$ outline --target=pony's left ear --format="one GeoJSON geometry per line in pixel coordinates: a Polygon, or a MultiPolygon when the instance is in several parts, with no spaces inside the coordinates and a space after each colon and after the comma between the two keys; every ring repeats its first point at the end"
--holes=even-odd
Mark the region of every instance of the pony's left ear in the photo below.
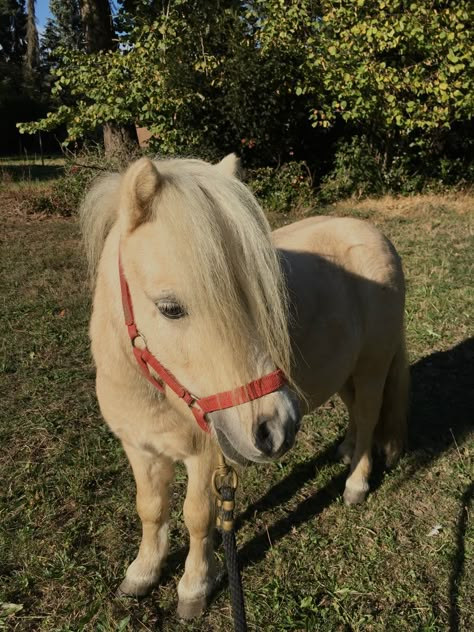
{"type": "Polygon", "coordinates": [[[233,177],[240,178],[242,174],[241,162],[235,153],[231,153],[221,160],[216,166],[223,174],[233,177]]]}
{"type": "Polygon", "coordinates": [[[149,220],[151,217],[153,201],[161,186],[162,182],[162,178],[153,162],[149,159],[144,157],[131,164],[124,174],[121,185],[120,200],[120,212],[122,224],[125,232],[131,232],[136,229],[139,225],[149,220]]]}

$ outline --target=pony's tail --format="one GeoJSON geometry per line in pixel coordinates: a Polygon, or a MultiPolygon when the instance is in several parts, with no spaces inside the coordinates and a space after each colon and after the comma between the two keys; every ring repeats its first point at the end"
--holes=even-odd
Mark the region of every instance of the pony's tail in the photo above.
{"type": "Polygon", "coordinates": [[[403,450],[406,441],[409,394],[409,372],[405,341],[404,336],[392,360],[387,376],[384,391],[382,407],[379,421],[376,430],[376,442],[385,455],[387,466],[393,466],[403,450]]]}

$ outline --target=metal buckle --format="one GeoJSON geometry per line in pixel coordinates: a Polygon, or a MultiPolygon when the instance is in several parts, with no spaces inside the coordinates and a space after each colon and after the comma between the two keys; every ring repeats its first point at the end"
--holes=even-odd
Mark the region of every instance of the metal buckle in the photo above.
{"type": "Polygon", "coordinates": [[[221,493],[220,491],[224,483],[226,478],[230,478],[227,484],[235,490],[238,486],[238,476],[236,470],[225,462],[221,454],[220,456],[220,462],[216,469],[214,470],[211,483],[213,491],[218,500],[222,501],[221,493]]]}

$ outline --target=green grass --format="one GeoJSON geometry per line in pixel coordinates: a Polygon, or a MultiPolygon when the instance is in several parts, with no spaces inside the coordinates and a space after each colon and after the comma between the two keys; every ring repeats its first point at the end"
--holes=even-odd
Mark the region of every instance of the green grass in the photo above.
{"type": "MultiPolygon", "coordinates": [[[[238,495],[240,548],[250,630],[433,631],[474,629],[474,581],[472,511],[474,448],[474,367],[472,266],[474,247],[472,198],[466,198],[464,211],[445,199],[420,208],[406,199],[404,212],[382,212],[378,202],[331,207],[330,213],[350,213],[372,219],[393,240],[403,258],[408,279],[407,332],[412,365],[413,395],[409,450],[391,473],[375,469],[372,492],[365,506],[347,509],[340,500],[347,469],[335,461],[334,450],[346,423],[345,411],[336,399],[305,421],[294,450],[278,464],[248,467],[238,495]],[[427,535],[436,524],[442,527],[437,536],[427,535]]],[[[87,334],[90,300],[75,221],[56,217],[41,220],[15,213],[5,197],[1,212],[1,300],[0,539],[0,628],[17,631],[232,630],[228,591],[220,590],[205,615],[193,623],[180,623],[176,616],[176,588],[186,555],[186,536],[181,517],[186,478],[180,467],[172,491],[171,553],[161,586],[141,602],[116,600],[113,593],[138,546],[140,529],[135,510],[133,477],[121,449],[100,418],[94,394],[94,372],[89,353],[87,334]]]]}

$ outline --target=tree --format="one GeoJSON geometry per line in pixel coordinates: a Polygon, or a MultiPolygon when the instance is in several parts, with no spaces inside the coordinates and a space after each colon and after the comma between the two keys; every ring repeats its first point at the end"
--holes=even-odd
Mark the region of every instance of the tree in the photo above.
{"type": "MultiPolygon", "coordinates": [[[[116,51],[117,47],[110,8],[109,0],[80,0],[80,8],[85,41],[85,50],[90,55],[107,51],[116,51]]],[[[103,133],[105,152],[110,157],[123,152],[130,145],[137,144],[137,137],[134,122],[118,122],[113,119],[103,121],[103,133]]]]}
{"type": "Polygon", "coordinates": [[[109,0],[80,0],[80,8],[85,40],[85,48],[88,53],[94,53],[104,50],[112,50],[116,48],[115,34],[113,27],[109,0]]]}
{"type": "Polygon", "coordinates": [[[434,0],[430,2],[399,0],[313,1],[283,2],[279,0],[256,2],[266,7],[267,18],[261,33],[261,44],[264,49],[271,49],[283,42],[296,50],[305,49],[301,79],[295,89],[297,94],[312,101],[309,115],[314,125],[329,129],[339,121],[350,125],[351,130],[365,135],[381,156],[384,167],[388,169],[397,151],[409,149],[413,152],[434,148],[457,121],[469,121],[474,113],[474,39],[472,27],[474,20],[474,4],[469,0],[434,0]],[[307,37],[300,37],[304,30],[307,37]]]}
{"type": "Polygon", "coordinates": [[[26,33],[26,18],[24,0],[0,0],[0,59],[2,63],[6,63],[21,64],[26,50],[26,41],[25,37],[26,33]]]}
{"type": "Polygon", "coordinates": [[[47,57],[47,62],[55,64],[59,61],[54,51],[60,47],[72,50],[81,50],[84,46],[84,41],[80,11],[79,0],[50,0],[49,6],[52,17],[47,20],[41,44],[43,55],[47,57]]]}
{"type": "MultiPolygon", "coordinates": [[[[19,120],[25,120],[44,115],[45,109],[41,107],[39,89],[37,36],[34,13],[34,1],[29,0],[28,7],[29,13],[27,17],[23,0],[0,0],[0,127],[1,149],[8,152],[21,150],[24,146],[20,141],[16,125],[19,120]]],[[[29,146],[34,148],[34,142],[30,142],[29,146]]]]}
{"type": "Polygon", "coordinates": [[[474,6],[470,0],[433,0],[428,4],[421,0],[250,0],[219,0],[183,0],[168,2],[124,0],[119,16],[118,39],[110,27],[110,14],[97,12],[100,24],[106,24],[104,45],[99,35],[87,37],[96,48],[88,54],[64,48],[56,72],[56,94],[69,94],[73,99],[25,130],[51,129],[58,125],[66,125],[70,139],[75,139],[100,126],[143,126],[150,129],[161,152],[220,153],[240,147],[257,163],[275,163],[293,156],[319,158],[321,153],[333,152],[337,139],[361,139],[361,146],[369,148],[381,170],[388,171],[396,158],[407,155],[424,167],[427,157],[441,152],[451,138],[461,138],[474,113],[474,69],[473,38],[474,6]]]}
{"type": "MultiPolygon", "coordinates": [[[[109,0],[51,0],[51,8],[53,16],[48,22],[42,44],[43,75],[52,74],[50,81],[53,85],[51,92],[53,96],[52,104],[57,116],[50,115],[45,124],[19,124],[20,130],[31,132],[54,129],[66,122],[65,112],[71,112],[76,108],[75,119],[79,119],[76,100],[82,95],[77,88],[75,75],[78,68],[90,67],[89,71],[96,81],[102,81],[98,67],[94,61],[96,56],[102,57],[108,53],[117,51],[117,41],[114,32],[109,0]],[[71,81],[63,76],[64,71],[71,73],[71,81]]],[[[105,151],[108,156],[127,153],[129,146],[137,143],[136,131],[133,121],[117,120],[113,117],[97,119],[85,129],[92,131],[102,125],[105,151]]]]}
{"type": "Polygon", "coordinates": [[[24,56],[26,52],[26,16],[23,0],[0,0],[0,100],[4,98],[11,92],[18,92],[21,88],[23,78],[22,67],[24,56]]]}
{"type": "Polygon", "coordinates": [[[57,69],[56,92],[60,94],[68,90],[75,96],[75,103],[67,107],[61,107],[47,118],[29,129],[48,129],[65,122],[71,139],[81,137],[86,131],[111,121],[124,125],[132,123],[147,127],[152,133],[160,151],[187,153],[191,151],[210,154],[242,148],[251,157],[253,153],[266,161],[276,162],[291,152],[303,127],[308,134],[312,132],[307,116],[293,107],[298,100],[292,90],[301,60],[296,59],[287,51],[267,56],[262,52],[255,37],[257,31],[244,4],[236,0],[221,0],[217,12],[215,2],[188,0],[163,5],[162,11],[151,10],[147,3],[128,0],[134,11],[133,15],[123,9],[120,16],[120,47],[99,51],[91,56],[64,50],[61,67],[57,69]]]}
{"type": "Polygon", "coordinates": [[[25,67],[27,76],[31,83],[34,81],[34,76],[39,66],[39,47],[38,34],[36,26],[35,5],[35,0],[28,0],[27,11],[26,38],[27,50],[26,49],[25,67]]]}

